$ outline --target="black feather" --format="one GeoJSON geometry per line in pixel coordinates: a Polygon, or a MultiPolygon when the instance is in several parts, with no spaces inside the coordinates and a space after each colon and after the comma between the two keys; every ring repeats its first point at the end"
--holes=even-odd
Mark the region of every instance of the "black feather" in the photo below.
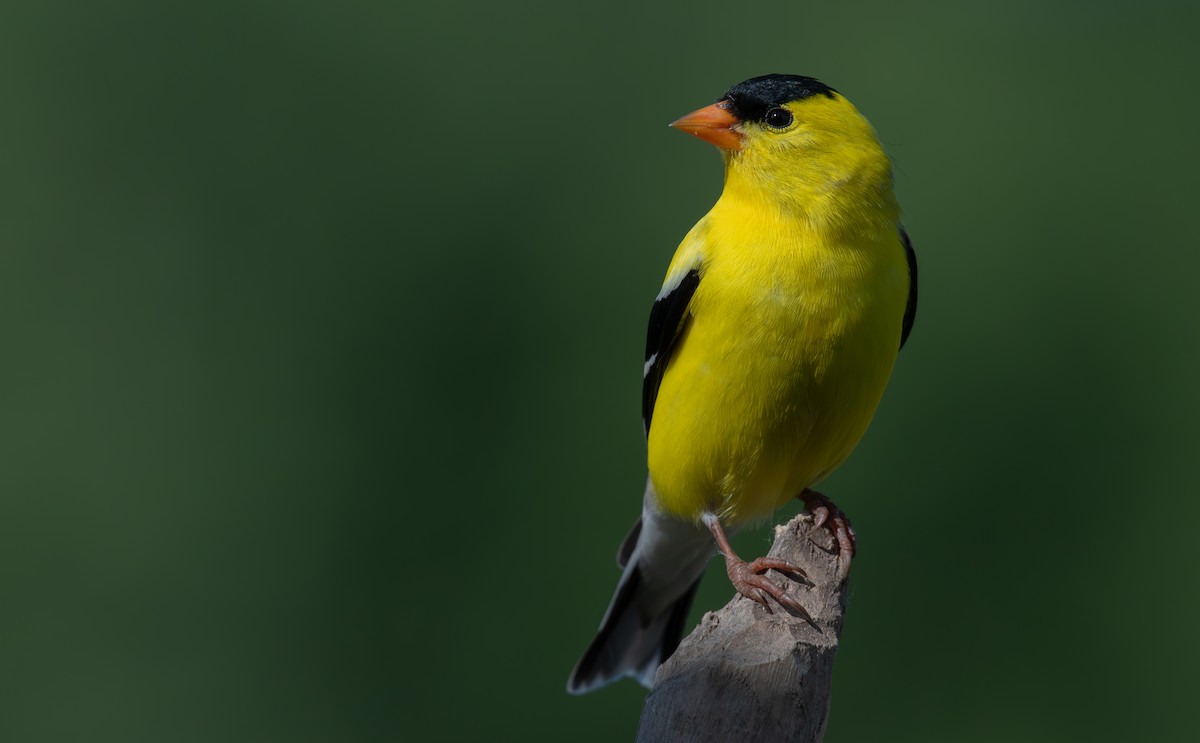
{"type": "Polygon", "coordinates": [[[902,349],[914,325],[917,308],[918,294],[918,272],[916,255],[910,239],[905,230],[901,227],[900,234],[905,250],[909,273],[910,284],[905,311],[902,322],[902,333],[900,345],[902,349]]]}
{"type": "Polygon", "coordinates": [[[654,407],[661,382],[675,343],[682,331],[689,303],[700,281],[699,269],[692,269],[672,291],[656,300],[650,314],[645,359],[647,363],[643,384],[643,417],[645,432],[649,433],[654,407]]]}
{"type": "Polygon", "coordinates": [[[619,586],[611,607],[597,634],[573,670],[567,686],[569,692],[575,694],[583,693],[610,682],[622,675],[639,671],[643,666],[657,667],[679,647],[687,617],[700,583],[699,578],[658,617],[645,617],[637,615],[638,607],[636,601],[641,590],[642,576],[637,567],[633,567],[628,580],[619,586]],[[636,641],[646,655],[635,658],[633,666],[623,663],[622,655],[628,651],[627,642],[636,641]],[[629,635],[631,628],[640,628],[640,634],[629,635]],[[618,636],[624,640],[614,642],[618,636]]]}
{"type": "Polygon", "coordinates": [[[774,108],[818,95],[824,95],[831,99],[837,97],[837,91],[814,78],[796,75],[772,74],[749,79],[730,88],[721,100],[730,102],[731,112],[743,121],[763,123],[767,112],[774,108]]]}

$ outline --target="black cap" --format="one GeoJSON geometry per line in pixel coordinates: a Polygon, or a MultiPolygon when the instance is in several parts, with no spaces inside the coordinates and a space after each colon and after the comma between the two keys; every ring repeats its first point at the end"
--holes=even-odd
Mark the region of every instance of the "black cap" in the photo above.
{"type": "Polygon", "coordinates": [[[788,103],[819,95],[824,95],[829,98],[835,98],[837,93],[834,89],[814,78],[799,75],[771,74],[749,79],[730,88],[722,99],[732,102],[732,111],[740,120],[762,122],[768,111],[788,103]]]}

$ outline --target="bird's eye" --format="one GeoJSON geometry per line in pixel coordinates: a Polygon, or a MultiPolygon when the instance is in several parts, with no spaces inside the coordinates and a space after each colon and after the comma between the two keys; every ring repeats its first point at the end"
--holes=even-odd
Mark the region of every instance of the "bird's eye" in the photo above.
{"type": "Polygon", "coordinates": [[[785,128],[791,124],[793,120],[793,116],[791,112],[786,109],[781,107],[777,107],[769,110],[766,114],[765,119],[765,123],[772,128],[781,129],[785,128]]]}

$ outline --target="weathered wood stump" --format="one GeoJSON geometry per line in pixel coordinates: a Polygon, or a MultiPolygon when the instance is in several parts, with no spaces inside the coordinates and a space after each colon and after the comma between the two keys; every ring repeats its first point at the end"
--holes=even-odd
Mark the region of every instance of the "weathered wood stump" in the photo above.
{"type": "Polygon", "coordinates": [[[708,614],[659,670],[644,707],[637,740],[641,742],[749,743],[821,741],[824,733],[829,709],[833,666],[842,627],[848,583],[839,581],[837,545],[827,528],[814,529],[812,515],[804,512],[778,528],[769,555],[790,561],[805,570],[808,579],[789,579],[771,570],[771,578],[788,584],[788,590],[808,611],[812,619],[792,615],[772,602],[773,615],[754,602],[735,596],[724,608],[708,614]]]}

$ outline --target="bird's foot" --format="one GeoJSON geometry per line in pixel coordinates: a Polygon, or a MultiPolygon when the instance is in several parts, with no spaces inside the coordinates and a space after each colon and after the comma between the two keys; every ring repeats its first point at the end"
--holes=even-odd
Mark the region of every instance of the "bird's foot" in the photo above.
{"type": "Polygon", "coordinates": [[[769,569],[805,578],[804,570],[789,562],[771,557],[760,557],[748,563],[734,555],[726,555],[727,572],[732,584],[740,595],[758,603],[765,608],[768,613],[773,613],[767,596],[774,598],[783,607],[811,622],[811,617],[801,604],[786,593],[786,589],[778,585],[764,575],[769,569]]]}
{"type": "Polygon", "coordinates": [[[844,581],[849,575],[851,560],[856,552],[857,535],[848,518],[827,496],[810,489],[806,489],[797,497],[804,501],[806,508],[814,517],[815,528],[826,527],[833,535],[838,545],[840,556],[838,570],[839,579],[844,581]]]}
{"type": "Polygon", "coordinates": [[[740,558],[733,550],[718,519],[714,516],[706,520],[720,550],[726,560],[727,573],[734,587],[741,596],[761,604],[769,613],[773,613],[767,597],[772,597],[784,608],[812,623],[811,616],[795,599],[787,595],[786,589],[776,584],[764,575],[769,569],[803,578],[807,576],[802,568],[782,559],[767,557],[760,557],[748,563],[740,558]]]}

